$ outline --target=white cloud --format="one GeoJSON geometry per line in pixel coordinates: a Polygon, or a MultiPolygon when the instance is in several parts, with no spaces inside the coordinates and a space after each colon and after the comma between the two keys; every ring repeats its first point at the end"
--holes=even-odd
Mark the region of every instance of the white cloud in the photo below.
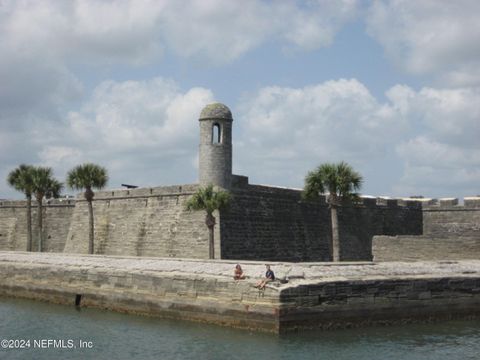
{"type": "Polygon", "coordinates": [[[447,189],[451,192],[442,196],[450,196],[454,195],[458,196],[475,195],[479,193],[480,173],[480,149],[470,149],[459,146],[455,146],[439,142],[427,137],[420,136],[400,144],[397,148],[399,154],[404,163],[404,173],[399,183],[395,186],[394,191],[401,193],[416,194],[440,194],[447,189]]]}
{"type": "MultiPolygon", "coordinates": [[[[302,186],[304,173],[323,162],[346,160],[366,176],[365,192],[377,195],[379,191],[401,196],[416,194],[440,196],[459,196],[477,194],[480,174],[480,145],[478,141],[479,93],[476,89],[442,89],[426,88],[416,91],[405,85],[394,86],[387,93],[387,102],[377,100],[362,83],[354,79],[339,79],[301,88],[266,87],[248,95],[234,108],[234,172],[250,176],[253,182],[287,186],[302,186]],[[385,186],[387,176],[393,177],[393,183],[385,186]]],[[[34,162],[53,167],[61,178],[72,166],[85,161],[93,161],[107,166],[112,175],[111,187],[118,187],[120,183],[131,183],[143,186],[196,181],[196,158],[198,147],[198,116],[202,107],[214,99],[212,92],[204,88],[192,88],[183,92],[173,81],[155,78],[147,81],[106,81],[98,85],[79,110],[70,112],[64,122],[48,121],[38,122],[26,132],[2,134],[0,146],[8,168],[18,165],[8,153],[19,159],[28,151],[39,155],[34,162]],[[21,142],[19,136],[30,139],[28,146],[17,147],[21,142]]]]}
{"type": "Polygon", "coordinates": [[[249,164],[255,166],[255,172],[262,175],[259,180],[280,185],[286,181],[277,177],[290,171],[292,178],[288,179],[289,184],[301,185],[306,171],[323,162],[345,160],[360,168],[373,158],[381,157],[391,143],[399,140],[408,129],[408,125],[400,113],[390,104],[379,103],[364,85],[354,79],[349,80],[341,79],[303,88],[291,88],[271,87],[263,88],[245,100],[241,107],[243,113],[240,119],[243,141],[240,146],[249,151],[241,151],[240,168],[245,169],[249,164]]]}
{"type": "Polygon", "coordinates": [[[175,83],[161,78],[157,78],[147,81],[128,81],[122,82],[106,81],[97,86],[91,99],[85,104],[80,112],[71,112],[68,117],[71,130],[76,137],[83,142],[90,142],[93,135],[107,149],[112,148],[113,151],[128,151],[136,149],[153,147],[167,151],[176,143],[191,140],[194,135],[193,129],[198,125],[194,120],[203,106],[211,100],[213,96],[210,91],[202,88],[193,88],[185,93],[180,93],[175,83]]]}
{"type": "MultiPolygon", "coordinates": [[[[0,0],[0,157],[4,179],[7,171],[22,162],[47,164],[63,174],[72,166],[83,161],[97,161],[111,169],[115,187],[122,181],[150,185],[195,181],[198,126],[197,119],[200,109],[215,97],[207,88],[180,89],[177,83],[160,78],[142,81],[101,81],[114,78],[119,64],[125,66],[122,79],[139,77],[128,72],[132,65],[155,64],[166,52],[188,60],[187,66],[196,65],[198,61],[219,65],[235,61],[254,49],[266,44],[278,45],[284,49],[311,50],[330,45],[339,29],[357,15],[357,1],[235,1],[213,0],[170,1],[138,0],[108,1],[0,0]],[[95,88],[91,94],[83,94],[91,87],[95,88]]],[[[235,107],[234,168],[258,181],[284,185],[301,186],[305,172],[323,161],[347,160],[364,172],[370,183],[380,184],[384,173],[398,171],[398,181],[393,189],[399,196],[421,189],[428,193],[432,184],[445,195],[462,195],[455,190],[473,191],[478,183],[480,118],[480,42],[480,25],[476,18],[480,10],[477,1],[376,1],[370,8],[367,22],[370,34],[381,43],[390,57],[412,74],[432,76],[445,86],[425,87],[417,91],[406,85],[396,85],[387,91],[385,102],[375,98],[366,86],[354,79],[330,81],[300,88],[269,86],[249,94],[235,107]]],[[[148,76],[149,68],[139,76],[148,76]]]]}
{"type": "MultiPolygon", "coordinates": [[[[328,45],[339,27],[354,16],[356,8],[355,0],[345,0],[339,3],[326,0],[304,4],[292,2],[270,2],[255,0],[238,1],[206,0],[175,1],[139,0],[106,1],[94,0],[60,1],[2,0],[0,7],[0,109],[0,122],[3,130],[14,128],[30,128],[33,122],[42,122],[46,119],[62,119],[62,111],[81,101],[85,85],[78,79],[98,76],[98,66],[108,68],[109,64],[135,65],[150,64],[158,60],[166,50],[182,57],[199,59],[216,64],[230,62],[265,42],[276,41],[306,49],[312,49],[328,45]]],[[[131,134],[123,134],[127,141],[131,134]]],[[[112,118],[103,121],[119,121],[112,118]]]]}
{"type": "Polygon", "coordinates": [[[374,98],[366,87],[356,79],[325,82],[317,85],[301,88],[266,87],[245,99],[240,108],[241,115],[238,120],[242,138],[236,145],[237,171],[253,175],[254,181],[279,185],[301,186],[306,172],[322,162],[346,160],[363,173],[366,179],[365,191],[378,195],[378,189],[400,196],[418,194],[442,196],[461,196],[479,192],[480,168],[480,94],[478,89],[442,89],[426,88],[416,91],[405,85],[397,85],[386,91],[387,101],[381,102],[374,98]],[[389,188],[385,188],[384,181],[392,181],[389,188]]]}
{"type": "Polygon", "coordinates": [[[392,88],[387,92],[387,96],[401,109],[404,115],[409,117],[412,123],[416,122],[422,125],[427,134],[444,143],[455,145],[459,145],[465,148],[476,148],[480,147],[480,143],[478,140],[480,132],[480,88],[437,89],[426,87],[417,92],[408,87],[397,85],[392,88]]]}
{"type": "MultiPolygon", "coordinates": [[[[157,63],[166,52],[195,63],[200,60],[209,64],[225,64],[266,43],[309,50],[329,45],[338,29],[356,15],[356,0],[300,2],[197,0],[184,1],[166,0],[121,0],[117,1],[87,0],[62,1],[52,0],[0,0],[0,125],[3,172],[21,162],[44,163],[59,167],[64,172],[69,163],[90,159],[103,159],[119,170],[125,163],[154,169],[159,158],[173,153],[188,157],[186,163],[191,164],[196,143],[191,133],[199,109],[213,97],[210,91],[197,87],[183,93],[172,83],[160,79],[142,82],[128,81],[95,83],[106,78],[114,78],[120,64],[126,72],[135,67],[157,63]],[[135,162],[135,151],[140,151],[153,166],[135,162]],[[96,86],[95,93],[87,100],[89,88],[96,86]]],[[[187,175],[179,160],[167,174],[149,180],[153,185],[187,175]]]]}
{"type": "Polygon", "coordinates": [[[3,6],[4,10],[1,16],[1,28],[3,41],[9,48],[25,57],[35,56],[40,53],[48,59],[66,59],[72,62],[80,61],[101,62],[123,61],[133,63],[141,63],[150,59],[152,55],[157,55],[161,48],[156,30],[158,17],[163,7],[162,2],[145,0],[133,1],[72,1],[66,2],[53,0],[41,1],[19,0],[21,1],[6,1],[3,6]]]}
{"type": "Polygon", "coordinates": [[[174,82],[160,78],[155,78],[148,81],[128,81],[122,82],[106,81],[97,86],[92,96],[82,107],[80,111],[69,113],[67,122],[61,127],[48,131],[50,140],[39,153],[39,161],[55,168],[62,174],[76,164],[87,161],[97,162],[106,165],[112,173],[111,178],[118,185],[122,179],[130,178],[142,185],[156,185],[170,182],[184,175],[187,183],[195,180],[196,173],[190,159],[196,154],[198,141],[198,116],[203,106],[213,101],[213,95],[208,89],[194,88],[182,93],[174,82]],[[181,168],[176,174],[171,168],[181,168]]]}
{"type": "Polygon", "coordinates": [[[106,1],[94,0],[80,0],[69,2],[51,0],[41,1],[20,0],[16,1],[4,1],[0,15],[0,19],[3,41],[12,49],[25,55],[35,55],[39,52],[52,57],[62,57],[71,62],[80,61],[93,63],[108,62],[146,63],[162,54],[166,46],[182,57],[199,57],[215,63],[229,62],[265,42],[276,38],[304,49],[314,49],[330,44],[336,31],[356,14],[356,0],[344,0],[340,1],[320,0],[305,4],[293,2],[272,2],[256,0],[234,1],[212,0],[169,1],[145,0],[106,1]]]}
{"type": "Polygon", "coordinates": [[[395,192],[411,192],[437,193],[448,188],[452,193],[445,195],[472,195],[479,192],[480,176],[480,89],[476,88],[453,89],[442,89],[424,88],[417,92],[397,86],[391,89],[389,93],[397,102],[404,104],[405,114],[415,128],[410,138],[405,139],[397,145],[397,152],[405,168],[404,175],[396,186],[395,192]]]}
{"type": "MultiPolygon", "coordinates": [[[[397,148],[400,155],[407,160],[409,166],[420,167],[428,167],[440,170],[446,169],[450,170],[476,168],[480,169],[480,149],[470,149],[469,151],[459,146],[454,146],[439,142],[425,136],[419,136],[400,144],[397,148]]],[[[444,179],[437,179],[443,182],[444,179]]]]}
{"type": "MultiPolygon", "coordinates": [[[[131,183],[143,186],[157,186],[162,184],[191,183],[196,181],[197,173],[193,159],[198,155],[198,117],[203,106],[214,101],[212,92],[204,88],[193,88],[182,92],[173,81],[157,78],[145,81],[103,82],[95,88],[90,98],[86,100],[79,110],[70,112],[64,121],[44,119],[40,121],[35,121],[26,129],[0,133],[0,158],[3,164],[0,175],[5,179],[7,172],[22,162],[53,167],[58,178],[63,180],[68,170],[82,162],[92,162],[107,166],[111,180],[109,187],[118,188],[121,183],[131,183]]],[[[11,194],[5,184],[0,184],[1,194],[11,194]]]]}
{"type": "Polygon", "coordinates": [[[334,0],[317,0],[305,3],[304,2],[305,10],[300,12],[290,6],[285,5],[279,9],[277,17],[282,24],[285,39],[301,48],[308,49],[315,49],[322,46],[330,45],[333,41],[334,35],[344,23],[352,19],[357,15],[358,7],[357,1],[353,0],[336,1],[334,0]]]}
{"type": "Polygon", "coordinates": [[[82,160],[82,152],[78,149],[71,147],[66,146],[46,145],[40,152],[39,157],[44,165],[47,166],[58,168],[58,167],[63,168],[68,167],[81,162],[82,160]]]}
{"type": "Polygon", "coordinates": [[[215,64],[223,64],[237,59],[242,55],[268,41],[275,41],[305,49],[313,49],[328,45],[339,28],[356,14],[356,0],[344,0],[339,3],[326,0],[304,4],[292,2],[269,2],[257,0],[235,1],[211,0],[170,1],[142,0],[103,1],[99,0],[87,0],[65,1],[3,0],[0,6],[0,99],[2,125],[10,127],[30,126],[31,118],[60,118],[59,109],[79,102],[83,94],[84,84],[78,79],[90,77],[103,66],[116,65],[139,66],[157,61],[166,50],[181,57],[198,59],[215,64]]]}
{"type": "Polygon", "coordinates": [[[446,85],[453,86],[463,86],[478,85],[480,81],[480,24],[478,17],[480,10],[480,2],[473,0],[461,0],[457,1],[443,0],[425,0],[419,1],[393,0],[391,1],[374,1],[370,9],[367,20],[368,32],[381,43],[390,58],[409,72],[416,75],[431,74],[446,85]]]}
{"type": "Polygon", "coordinates": [[[428,88],[424,88],[418,94],[417,104],[418,114],[424,117],[425,122],[429,127],[434,135],[440,140],[449,143],[457,144],[466,148],[473,147],[480,148],[479,138],[480,132],[480,88],[473,88],[440,90],[428,88]]]}
{"type": "Polygon", "coordinates": [[[332,1],[328,0],[319,0],[306,3],[296,2],[272,2],[252,0],[241,1],[203,0],[201,1],[189,1],[187,7],[184,2],[169,2],[162,17],[164,21],[165,40],[174,51],[184,57],[199,57],[218,63],[222,63],[231,61],[263,43],[276,38],[285,44],[286,48],[292,45],[297,48],[311,50],[330,45],[336,33],[342,25],[353,18],[357,11],[357,0],[332,1]],[[184,21],[177,21],[180,17],[184,21]]]}
{"type": "Polygon", "coordinates": [[[408,86],[396,85],[387,92],[387,97],[409,121],[413,132],[396,145],[397,153],[404,168],[404,173],[395,188],[396,193],[412,192],[437,193],[449,189],[451,195],[470,195],[478,192],[480,147],[479,137],[480,131],[480,44],[477,40],[480,36],[480,24],[478,20],[480,5],[479,1],[377,1],[372,4],[367,21],[369,33],[382,44],[389,57],[408,72],[415,75],[431,75],[442,87],[437,88],[425,87],[416,92],[408,86]]]}

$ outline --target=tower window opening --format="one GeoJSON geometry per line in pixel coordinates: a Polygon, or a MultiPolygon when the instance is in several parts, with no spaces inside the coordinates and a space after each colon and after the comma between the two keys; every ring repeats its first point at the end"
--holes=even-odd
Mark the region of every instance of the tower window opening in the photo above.
{"type": "Polygon", "coordinates": [[[221,129],[220,125],[216,123],[216,124],[213,125],[212,132],[212,143],[215,144],[220,144],[221,142],[221,129]]]}

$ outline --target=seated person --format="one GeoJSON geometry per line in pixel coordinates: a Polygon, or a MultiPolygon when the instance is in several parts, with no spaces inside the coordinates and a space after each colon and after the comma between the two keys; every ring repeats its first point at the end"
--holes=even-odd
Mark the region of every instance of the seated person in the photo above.
{"type": "Polygon", "coordinates": [[[266,284],[275,280],[275,276],[273,271],[270,269],[270,265],[266,264],[266,270],[265,278],[264,278],[258,282],[255,286],[256,288],[263,289],[265,288],[266,284]]]}
{"type": "Polygon", "coordinates": [[[235,267],[234,272],[234,280],[242,280],[246,277],[240,265],[238,263],[235,267]]]}

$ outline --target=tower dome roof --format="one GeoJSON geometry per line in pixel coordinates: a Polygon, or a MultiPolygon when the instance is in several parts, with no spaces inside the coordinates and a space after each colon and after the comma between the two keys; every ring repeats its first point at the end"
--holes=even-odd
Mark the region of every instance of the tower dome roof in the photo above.
{"type": "Polygon", "coordinates": [[[233,120],[232,118],[232,114],[230,110],[226,105],[219,103],[213,103],[205,106],[201,112],[199,120],[208,119],[218,119],[233,120]]]}

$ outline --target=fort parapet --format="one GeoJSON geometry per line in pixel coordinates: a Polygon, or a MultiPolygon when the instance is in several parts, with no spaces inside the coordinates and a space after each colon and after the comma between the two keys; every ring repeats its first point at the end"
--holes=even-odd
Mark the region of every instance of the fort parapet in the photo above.
{"type": "MultiPolygon", "coordinates": [[[[231,189],[232,199],[229,208],[217,215],[215,251],[219,258],[232,259],[287,261],[330,261],[331,228],[330,212],[324,198],[311,202],[302,201],[301,190],[248,184],[248,178],[234,175],[231,189]]],[[[198,184],[96,192],[94,201],[96,253],[110,255],[176,257],[201,259],[208,257],[208,231],[205,225],[203,212],[190,212],[185,210],[185,202],[198,188],[198,184]]],[[[339,221],[341,241],[341,259],[346,260],[372,260],[372,239],[374,235],[413,235],[422,233],[422,207],[415,201],[404,202],[388,199],[363,198],[361,203],[339,210],[339,221]]],[[[44,211],[45,227],[44,232],[45,252],[86,253],[88,246],[88,227],[87,204],[81,193],[75,200],[51,201],[46,203],[44,211]]],[[[21,201],[0,202],[0,250],[26,250],[25,202],[21,201]]],[[[34,241],[38,236],[38,230],[34,227],[34,241]]],[[[37,212],[35,202],[32,209],[37,212]]]]}
{"type": "MultiPolygon", "coordinates": [[[[342,207],[339,211],[340,253],[342,260],[377,260],[382,261],[457,258],[480,258],[480,198],[464,198],[464,205],[459,205],[458,199],[398,199],[363,197],[355,205],[342,207]]],[[[233,176],[232,185],[232,201],[228,209],[218,214],[215,238],[216,258],[231,259],[285,261],[330,261],[331,218],[325,197],[313,202],[302,200],[301,190],[248,184],[248,177],[233,176]]],[[[96,253],[110,255],[177,257],[202,259],[208,257],[208,235],[203,212],[190,212],[185,210],[185,202],[199,188],[196,184],[96,192],[94,200],[96,253]]],[[[86,253],[88,246],[88,227],[87,204],[80,194],[76,199],[50,200],[44,204],[44,252],[86,253]]],[[[0,201],[0,250],[26,250],[26,201],[0,201]]],[[[38,230],[33,220],[34,250],[38,236],[38,230]]],[[[37,209],[34,201],[32,207],[34,220],[37,209]]]]}
{"type": "Polygon", "coordinates": [[[410,236],[406,235],[396,236],[374,236],[373,241],[373,249],[374,259],[378,261],[392,261],[405,260],[414,261],[421,260],[480,259],[480,197],[468,197],[463,199],[463,205],[459,205],[459,200],[455,198],[450,198],[435,200],[429,198],[419,202],[422,208],[423,228],[421,236],[410,236]]]}

